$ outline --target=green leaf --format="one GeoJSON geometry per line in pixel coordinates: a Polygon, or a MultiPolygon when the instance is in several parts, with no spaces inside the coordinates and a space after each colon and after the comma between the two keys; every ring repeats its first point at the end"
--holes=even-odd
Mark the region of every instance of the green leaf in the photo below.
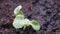
{"type": "Polygon", "coordinates": [[[32,21],[31,25],[34,30],[38,31],[40,29],[40,25],[39,24],[36,20],[32,20],[32,21]]]}
{"type": "Polygon", "coordinates": [[[20,5],[16,7],[14,11],[15,16],[16,15],[20,15],[18,14],[23,15],[23,12],[21,10],[22,6],[20,5]]]}
{"type": "Polygon", "coordinates": [[[25,25],[29,26],[31,23],[32,22],[28,19],[24,19],[23,21],[25,25]]]}
{"type": "Polygon", "coordinates": [[[24,19],[25,18],[24,15],[17,15],[15,19],[24,19]]]}
{"type": "Polygon", "coordinates": [[[13,26],[17,29],[22,28],[24,26],[24,22],[23,21],[18,19],[17,21],[16,18],[13,22],[13,26]]]}
{"type": "MultiPolygon", "coordinates": [[[[21,28],[26,25],[27,26],[31,25],[30,24],[30,21],[27,19],[21,19],[15,18],[13,22],[13,26],[17,29],[21,28]]],[[[25,30],[25,27],[24,28],[25,30]]]]}

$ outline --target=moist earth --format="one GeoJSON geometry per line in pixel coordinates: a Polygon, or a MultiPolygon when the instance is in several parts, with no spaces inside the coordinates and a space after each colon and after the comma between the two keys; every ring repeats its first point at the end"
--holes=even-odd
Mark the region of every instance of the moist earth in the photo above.
{"type": "Polygon", "coordinates": [[[60,34],[60,0],[0,0],[0,34],[60,34]],[[12,24],[15,17],[14,12],[13,14],[14,9],[19,5],[22,5],[22,12],[23,12],[25,17],[31,20],[35,19],[36,20],[39,22],[40,26],[41,27],[39,31],[35,31],[31,26],[27,27],[26,30],[21,29],[23,28],[17,30],[14,28],[12,24]]]}

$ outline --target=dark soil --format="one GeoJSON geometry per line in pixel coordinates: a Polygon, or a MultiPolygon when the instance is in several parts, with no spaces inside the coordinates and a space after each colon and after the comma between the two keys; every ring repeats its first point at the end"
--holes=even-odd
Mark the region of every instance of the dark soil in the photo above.
{"type": "Polygon", "coordinates": [[[0,0],[0,34],[60,34],[60,0],[0,0]],[[39,22],[41,27],[39,31],[35,31],[30,27],[32,26],[27,27],[26,30],[23,30],[22,28],[18,30],[15,29],[12,25],[13,21],[15,17],[13,11],[18,5],[22,5],[23,6],[22,10],[26,18],[30,19],[30,20],[34,19],[38,21],[39,22]]]}

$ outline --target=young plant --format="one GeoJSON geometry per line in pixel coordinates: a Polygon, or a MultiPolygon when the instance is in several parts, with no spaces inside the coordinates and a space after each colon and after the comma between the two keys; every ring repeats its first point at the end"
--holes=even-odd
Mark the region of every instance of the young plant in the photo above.
{"type": "Polygon", "coordinates": [[[15,8],[14,13],[16,17],[15,18],[13,22],[13,26],[17,29],[22,28],[22,26],[24,31],[26,27],[31,25],[33,29],[37,31],[38,29],[39,31],[40,27],[39,23],[35,20],[30,21],[29,19],[25,18],[22,11],[21,10],[22,6],[20,4],[19,6],[15,8]]]}

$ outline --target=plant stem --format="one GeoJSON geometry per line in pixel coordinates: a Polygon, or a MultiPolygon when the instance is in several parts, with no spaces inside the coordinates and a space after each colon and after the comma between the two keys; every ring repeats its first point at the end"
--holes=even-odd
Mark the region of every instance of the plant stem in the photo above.
{"type": "Polygon", "coordinates": [[[23,30],[25,30],[27,26],[25,25],[24,24],[23,30]]]}

